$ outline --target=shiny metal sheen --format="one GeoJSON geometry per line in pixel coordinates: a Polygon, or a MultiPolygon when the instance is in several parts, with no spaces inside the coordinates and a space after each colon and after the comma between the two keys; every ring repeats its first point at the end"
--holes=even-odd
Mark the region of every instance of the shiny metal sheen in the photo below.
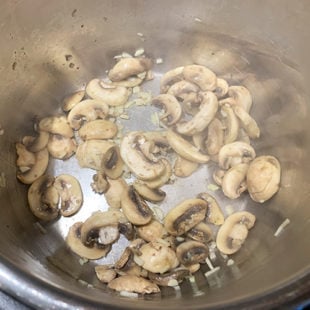
{"type": "MultiPolygon", "coordinates": [[[[28,304],[41,309],[94,309],[98,308],[159,309],[242,309],[267,309],[286,302],[310,290],[310,249],[309,245],[310,227],[310,165],[308,161],[310,150],[309,110],[310,52],[309,28],[310,24],[310,1],[266,1],[219,0],[215,1],[155,1],[51,0],[3,0],[0,4],[0,69],[1,81],[0,124],[4,130],[4,135],[0,136],[0,173],[7,183],[0,190],[0,288],[28,304]],[[254,98],[252,112],[262,131],[261,138],[254,143],[257,154],[270,154],[278,157],[283,167],[281,189],[273,199],[262,205],[252,202],[246,194],[233,203],[218,192],[214,193],[226,213],[229,208],[252,211],[257,217],[257,222],[242,250],[233,256],[234,266],[222,266],[220,272],[208,282],[201,272],[196,278],[198,291],[187,280],[178,292],[171,287],[163,291],[161,296],[144,296],[137,300],[118,296],[99,283],[93,269],[94,263],[81,265],[78,258],[65,247],[64,238],[70,225],[77,220],[84,219],[94,210],[107,208],[104,199],[90,191],[91,171],[79,169],[74,159],[66,162],[54,161],[50,166],[51,173],[68,172],[80,178],[85,194],[85,203],[80,213],[73,217],[43,225],[47,233],[42,233],[28,208],[26,197],[27,188],[15,179],[15,144],[23,135],[31,133],[34,118],[59,113],[61,99],[67,94],[85,86],[86,82],[95,77],[102,77],[113,64],[113,56],[124,51],[132,53],[141,46],[151,58],[162,58],[165,62],[154,67],[155,81],[146,84],[144,88],[158,94],[158,81],[162,73],[176,66],[194,63],[206,65],[233,84],[242,84],[250,89],[254,98]],[[274,237],[274,232],[287,217],[291,223],[278,237],[274,237]]],[[[166,212],[183,198],[190,198],[207,188],[214,167],[210,166],[201,169],[190,179],[177,181],[173,186],[167,186],[167,199],[163,207],[166,212]]],[[[151,128],[149,109],[137,108],[132,113],[130,121],[123,123],[127,129],[151,128]]],[[[121,239],[111,260],[116,259],[126,241],[121,239]]]]}

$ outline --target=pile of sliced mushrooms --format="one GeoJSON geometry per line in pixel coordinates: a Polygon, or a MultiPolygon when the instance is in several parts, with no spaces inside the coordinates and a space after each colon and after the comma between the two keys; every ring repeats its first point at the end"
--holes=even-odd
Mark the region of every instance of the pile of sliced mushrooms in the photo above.
{"type": "Polygon", "coordinates": [[[245,86],[231,86],[223,79],[217,77],[214,72],[201,65],[187,65],[170,70],[163,75],[160,82],[160,94],[152,98],[151,104],[161,109],[160,118],[161,129],[154,131],[133,131],[120,134],[121,129],[115,121],[119,116],[115,111],[127,104],[134,89],[152,77],[153,61],[143,55],[136,57],[120,57],[105,79],[93,79],[87,84],[86,88],[69,95],[63,101],[63,114],[44,117],[35,124],[36,136],[26,136],[16,144],[18,173],[17,177],[22,183],[30,185],[28,192],[29,209],[39,220],[50,221],[75,214],[83,206],[83,193],[78,180],[70,175],[51,176],[46,173],[50,157],[65,160],[75,155],[81,168],[87,168],[95,170],[91,187],[95,193],[104,195],[109,208],[105,211],[98,210],[83,222],[77,222],[70,229],[66,238],[67,246],[80,257],[89,260],[96,260],[108,255],[122,233],[130,242],[114,265],[96,265],[95,271],[99,280],[105,283],[113,290],[145,294],[160,292],[160,286],[177,286],[184,280],[200,269],[201,264],[207,264],[211,241],[224,256],[234,254],[241,248],[256,220],[254,215],[246,211],[235,212],[225,218],[217,200],[207,192],[201,193],[196,197],[179,202],[161,219],[157,218],[147,202],[160,204],[167,194],[160,188],[176,177],[188,177],[203,165],[213,162],[218,167],[213,176],[227,198],[236,199],[246,190],[254,201],[261,203],[269,199],[278,191],[280,182],[280,164],[276,158],[270,155],[258,156],[249,141],[260,137],[260,129],[250,113],[253,98],[245,86]],[[133,178],[130,184],[124,176],[128,172],[133,178]],[[215,236],[212,227],[219,227],[215,236]]]}

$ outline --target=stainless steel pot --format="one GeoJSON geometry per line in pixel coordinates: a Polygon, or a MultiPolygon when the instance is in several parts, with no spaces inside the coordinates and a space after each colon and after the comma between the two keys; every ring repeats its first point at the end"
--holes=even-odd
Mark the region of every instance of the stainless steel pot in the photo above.
{"type": "MultiPolygon", "coordinates": [[[[99,308],[166,309],[269,308],[287,302],[300,295],[310,291],[310,249],[309,245],[310,225],[310,167],[307,156],[310,150],[309,111],[309,95],[307,89],[310,79],[308,28],[310,24],[310,3],[306,1],[243,1],[239,0],[201,1],[117,1],[83,0],[45,1],[4,0],[0,4],[0,60],[1,84],[0,123],[5,133],[0,138],[0,170],[2,178],[0,192],[0,288],[28,304],[41,309],[88,309],[99,308]],[[283,169],[281,189],[275,197],[263,205],[254,204],[245,196],[235,204],[234,208],[247,209],[256,214],[257,223],[241,252],[234,256],[234,268],[224,267],[212,286],[201,274],[196,279],[200,294],[195,293],[187,281],[179,292],[169,289],[163,291],[162,296],[146,297],[135,300],[117,296],[98,283],[91,264],[81,265],[76,257],[65,248],[63,239],[68,228],[76,218],[45,225],[46,234],[42,233],[27,206],[26,187],[16,181],[15,154],[14,143],[24,135],[32,132],[32,122],[34,118],[57,112],[63,95],[83,86],[91,78],[104,75],[113,62],[113,56],[123,51],[131,52],[142,46],[150,56],[164,58],[164,63],[155,69],[156,76],[173,67],[194,62],[207,65],[220,75],[225,75],[231,83],[244,84],[251,90],[254,98],[253,113],[262,130],[262,137],[255,144],[258,153],[276,155],[281,162],[283,169]],[[274,237],[275,230],[287,217],[291,223],[278,237],[274,237]]],[[[204,188],[205,184],[198,182],[182,184],[173,197],[174,188],[170,194],[172,204],[181,191],[184,197],[204,188]],[[190,186],[191,191],[183,191],[190,186]]],[[[81,217],[99,206],[104,209],[104,200],[92,200],[90,192],[86,199],[90,209],[82,212],[81,217]]],[[[90,175],[86,172],[80,173],[73,164],[65,167],[88,185],[90,175]]],[[[55,173],[64,168],[56,161],[49,169],[55,173]]],[[[209,171],[203,171],[199,178],[209,178],[209,171]]],[[[219,193],[222,204],[229,204],[219,193]]],[[[159,90],[150,85],[154,92],[159,90]]]]}

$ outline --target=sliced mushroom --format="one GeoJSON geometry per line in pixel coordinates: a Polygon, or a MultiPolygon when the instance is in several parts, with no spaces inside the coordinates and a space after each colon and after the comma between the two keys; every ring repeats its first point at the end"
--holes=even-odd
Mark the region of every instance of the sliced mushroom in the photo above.
{"type": "Polygon", "coordinates": [[[259,156],[251,162],[247,172],[247,185],[248,191],[251,197],[254,201],[262,203],[267,200],[271,198],[279,189],[281,176],[281,167],[279,161],[273,156],[259,156]]]}
{"type": "Polygon", "coordinates": [[[68,122],[73,129],[78,130],[84,122],[95,120],[99,118],[104,119],[108,116],[109,111],[109,107],[104,101],[100,100],[91,99],[87,99],[80,102],[72,108],[68,115],[68,122]]]}
{"type": "Polygon", "coordinates": [[[163,191],[157,188],[151,188],[149,187],[144,183],[138,180],[136,180],[133,184],[133,186],[135,189],[139,194],[142,197],[146,200],[154,203],[163,201],[166,196],[166,193],[163,191]]]}
{"type": "Polygon", "coordinates": [[[142,276],[144,273],[146,277],[147,275],[147,271],[142,269],[141,266],[137,265],[134,261],[134,255],[133,251],[130,247],[126,247],[124,251],[121,256],[115,264],[115,268],[117,273],[122,276],[127,275],[142,276]]]}
{"type": "Polygon", "coordinates": [[[244,142],[248,144],[252,143],[251,142],[250,138],[243,128],[241,128],[240,127],[238,136],[237,140],[243,142],[244,142]]]}
{"type": "Polygon", "coordinates": [[[208,133],[206,141],[206,149],[209,155],[214,155],[218,154],[221,148],[224,144],[224,128],[223,124],[218,118],[214,118],[210,123],[208,127],[208,133]]]}
{"type": "Polygon", "coordinates": [[[242,163],[235,165],[225,172],[222,182],[222,189],[225,196],[231,199],[235,199],[239,197],[241,193],[245,191],[247,188],[246,181],[246,177],[249,165],[248,163],[242,163]]]}
{"type": "Polygon", "coordinates": [[[238,105],[244,109],[245,111],[249,112],[251,108],[252,104],[252,97],[249,91],[246,87],[242,86],[230,86],[228,91],[228,95],[234,99],[237,105],[238,105]]]}
{"type": "Polygon", "coordinates": [[[38,136],[34,137],[30,136],[25,136],[22,141],[23,143],[30,152],[37,152],[45,148],[46,147],[49,140],[49,132],[42,131],[38,131],[38,136]]]}
{"type": "Polygon", "coordinates": [[[146,141],[147,141],[145,137],[142,132],[133,131],[125,135],[121,143],[120,152],[121,152],[121,156],[125,163],[128,167],[139,179],[144,180],[150,180],[155,179],[161,175],[165,172],[166,167],[162,160],[152,160],[146,157],[141,148],[146,141]]]}
{"type": "Polygon", "coordinates": [[[224,215],[217,201],[214,197],[207,193],[200,193],[197,197],[206,201],[208,205],[206,217],[207,222],[208,222],[215,225],[222,225],[224,222],[224,215]]]}
{"type": "Polygon", "coordinates": [[[53,186],[54,178],[47,175],[43,175],[34,181],[28,190],[28,201],[31,212],[39,219],[45,221],[49,221],[53,220],[58,216],[59,212],[58,207],[59,199],[59,195],[57,191],[53,186]]]}
{"type": "Polygon", "coordinates": [[[60,211],[63,216],[70,216],[78,212],[81,207],[83,203],[83,195],[81,187],[79,181],[75,177],[65,174],[57,176],[54,183],[54,187],[57,189],[61,199],[60,211]]]}
{"type": "Polygon", "coordinates": [[[118,209],[121,208],[121,199],[123,192],[128,190],[128,186],[124,179],[120,178],[115,180],[111,179],[108,180],[109,186],[109,187],[106,193],[105,192],[105,197],[107,202],[110,207],[118,209]]]}
{"type": "Polygon", "coordinates": [[[116,82],[125,80],[130,77],[135,76],[146,71],[150,70],[152,66],[152,62],[150,59],[146,58],[131,58],[127,57],[129,58],[123,58],[119,60],[109,72],[108,75],[111,81],[116,82]]]}
{"type": "Polygon", "coordinates": [[[90,98],[100,100],[106,103],[107,105],[112,106],[119,106],[125,104],[131,94],[131,91],[125,87],[106,83],[103,81],[99,79],[93,79],[87,84],[86,88],[86,92],[87,94],[90,98]]]}
{"type": "Polygon", "coordinates": [[[255,151],[252,146],[244,142],[240,142],[238,141],[228,144],[224,145],[220,150],[219,155],[219,166],[224,169],[228,169],[234,165],[238,164],[239,163],[248,163],[254,159],[256,155],[255,151]]]}
{"type": "Polygon", "coordinates": [[[221,114],[223,118],[223,122],[225,130],[224,137],[224,144],[228,144],[233,142],[237,139],[239,131],[239,123],[234,111],[230,105],[226,104],[223,104],[221,108],[221,114]]]}
{"type": "Polygon", "coordinates": [[[118,129],[117,125],[109,120],[98,119],[85,123],[79,130],[79,137],[84,140],[99,139],[110,139],[116,136],[118,129]]]}
{"type": "Polygon", "coordinates": [[[163,224],[162,224],[156,220],[153,220],[147,224],[142,226],[136,227],[136,230],[139,236],[144,240],[148,242],[153,241],[157,240],[155,239],[160,239],[164,236],[165,232],[165,230],[163,224]]]}
{"type": "Polygon", "coordinates": [[[195,241],[188,241],[181,243],[176,249],[176,253],[177,257],[180,262],[181,263],[186,266],[204,262],[207,257],[209,253],[209,251],[208,246],[202,243],[195,241]]]}
{"type": "Polygon", "coordinates": [[[153,189],[157,189],[162,186],[169,182],[170,179],[172,175],[172,169],[170,164],[168,160],[164,158],[161,159],[161,160],[165,167],[164,172],[158,177],[156,179],[144,181],[144,182],[149,188],[153,189]]]}
{"type": "Polygon", "coordinates": [[[164,109],[164,114],[160,116],[160,119],[168,126],[174,125],[175,124],[180,120],[182,113],[182,108],[180,104],[176,98],[172,95],[168,94],[163,94],[156,96],[152,101],[153,105],[164,109]]]}
{"type": "Polygon", "coordinates": [[[195,241],[206,244],[208,242],[213,239],[213,234],[212,230],[209,225],[203,222],[200,222],[186,233],[186,237],[187,237],[195,241]]]}
{"type": "Polygon", "coordinates": [[[216,96],[211,92],[201,92],[200,95],[202,98],[198,113],[195,115],[193,117],[190,121],[177,123],[176,126],[177,131],[181,134],[188,135],[193,135],[197,133],[202,132],[209,124],[215,116],[218,109],[218,101],[216,96]]]}
{"type": "Polygon", "coordinates": [[[69,158],[74,155],[75,151],[76,153],[77,145],[75,139],[53,134],[51,134],[48,141],[47,148],[50,155],[55,158],[64,160],[69,158]]]}
{"type": "Polygon", "coordinates": [[[154,273],[150,272],[148,274],[149,279],[154,283],[160,286],[175,286],[179,284],[180,283],[182,283],[185,278],[186,277],[190,276],[190,274],[189,270],[183,267],[180,267],[163,274],[154,273]]]}
{"type": "Polygon", "coordinates": [[[102,164],[103,159],[106,152],[111,148],[115,147],[115,144],[111,142],[104,140],[88,140],[79,144],[76,153],[76,157],[81,168],[90,168],[98,171],[101,170],[102,164]]]}
{"type": "Polygon", "coordinates": [[[202,91],[212,91],[216,89],[217,85],[217,79],[215,74],[211,70],[204,66],[198,65],[187,65],[189,66],[185,66],[183,71],[183,75],[186,80],[191,82],[199,86],[202,91]]]}
{"type": "Polygon", "coordinates": [[[175,83],[168,89],[167,94],[173,95],[174,97],[179,98],[183,100],[187,98],[188,100],[188,94],[193,93],[195,93],[199,91],[199,87],[196,85],[190,82],[183,80],[175,83]]]}
{"type": "Polygon", "coordinates": [[[64,116],[52,116],[50,117],[46,117],[42,119],[39,123],[39,130],[42,131],[48,132],[52,134],[58,135],[70,138],[73,137],[73,131],[71,127],[70,127],[66,117],[64,116]]]}
{"type": "MultiPolygon", "coordinates": [[[[206,141],[208,133],[208,129],[207,127],[204,131],[198,133],[193,135],[192,138],[193,145],[197,147],[199,151],[206,152],[206,141]]],[[[211,122],[210,125],[212,122],[211,120],[211,122]]]]}
{"type": "Polygon", "coordinates": [[[114,279],[115,277],[116,279],[117,274],[113,267],[113,265],[98,265],[96,266],[95,267],[95,272],[97,277],[100,281],[104,283],[108,283],[114,279]]]}
{"type": "Polygon", "coordinates": [[[199,150],[189,142],[182,137],[171,130],[167,130],[167,139],[170,145],[174,150],[174,151],[182,157],[190,161],[198,163],[207,163],[209,160],[209,156],[206,155],[199,152],[199,150]]]}
{"type": "Polygon", "coordinates": [[[26,184],[30,184],[32,183],[45,173],[46,170],[48,166],[49,156],[49,154],[46,148],[45,148],[40,151],[36,153],[35,154],[35,164],[24,172],[20,171],[17,172],[17,177],[22,183],[26,184]]]}
{"type": "Polygon", "coordinates": [[[100,171],[96,171],[98,172],[94,175],[93,176],[93,182],[91,183],[91,187],[94,192],[100,194],[106,193],[108,190],[110,186],[110,185],[104,172],[100,171]]]}
{"type": "Polygon", "coordinates": [[[77,104],[82,100],[85,95],[85,91],[83,90],[81,90],[73,93],[67,96],[63,99],[62,106],[63,111],[68,112],[77,104]]]}
{"type": "MultiPolygon", "coordinates": [[[[132,88],[138,86],[142,83],[145,78],[139,77],[138,76],[136,77],[130,77],[125,80],[120,81],[116,82],[112,82],[112,85],[119,86],[127,87],[128,88],[132,88]]],[[[140,74],[138,75],[140,76],[140,74]]]]}
{"type": "Polygon", "coordinates": [[[200,269],[201,265],[200,263],[197,263],[195,264],[184,266],[190,273],[190,274],[194,274],[195,273],[200,269]]]}
{"type": "Polygon", "coordinates": [[[164,225],[167,231],[171,234],[175,236],[179,236],[183,234],[195,226],[204,219],[207,211],[207,206],[208,206],[207,202],[201,199],[188,199],[183,201],[175,207],[169,211],[165,218],[164,225]]]}
{"type": "Polygon", "coordinates": [[[147,243],[141,246],[140,251],[140,256],[135,255],[134,260],[145,269],[151,272],[156,273],[160,273],[162,274],[177,267],[179,264],[176,254],[166,243],[163,239],[158,239],[158,240],[147,243]]]}
{"type": "Polygon", "coordinates": [[[242,107],[235,105],[237,106],[233,106],[233,108],[234,112],[239,119],[242,126],[250,138],[255,139],[255,138],[259,138],[260,134],[260,130],[254,118],[251,117],[246,110],[245,111],[242,107]]]}
{"type": "Polygon", "coordinates": [[[254,215],[246,211],[239,211],[241,212],[236,212],[227,217],[224,223],[220,228],[217,235],[216,243],[218,250],[225,254],[229,255],[235,253],[239,250],[246,239],[248,234],[248,230],[250,230],[254,225],[256,219],[254,215]]]}
{"type": "Polygon", "coordinates": [[[217,78],[217,84],[215,89],[214,92],[218,99],[225,97],[228,92],[229,88],[229,86],[226,80],[225,79],[217,78]]]}
{"type": "Polygon", "coordinates": [[[150,281],[142,277],[131,275],[126,275],[119,277],[112,280],[108,285],[109,288],[117,291],[136,292],[134,293],[147,294],[156,293],[160,292],[160,290],[158,286],[150,281]]]}
{"type": "Polygon", "coordinates": [[[106,256],[109,252],[111,250],[111,246],[109,245],[105,246],[101,245],[98,247],[96,246],[92,247],[88,247],[83,244],[80,238],[81,234],[81,227],[83,224],[83,222],[78,222],[76,223],[70,227],[68,234],[66,238],[66,243],[68,246],[73,252],[81,257],[88,259],[93,260],[99,259],[106,256]]]}
{"type": "Polygon", "coordinates": [[[111,210],[107,211],[98,211],[93,213],[83,224],[81,228],[81,239],[82,243],[86,245],[91,247],[95,245],[99,246],[102,245],[106,245],[114,243],[119,237],[119,225],[128,223],[128,221],[124,214],[118,210],[111,210]]]}
{"type": "Polygon", "coordinates": [[[193,116],[197,114],[199,112],[199,108],[201,103],[202,97],[199,92],[197,93],[192,92],[192,93],[185,94],[181,97],[183,97],[182,107],[185,113],[186,113],[193,116]]]}
{"type": "Polygon", "coordinates": [[[167,72],[162,76],[160,83],[160,92],[162,93],[166,93],[171,86],[172,85],[179,81],[183,80],[183,71],[184,67],[182,66],[183,67],[178,67],[167,72]]]}
{"type": "Polygon", "coordinates": [[[122,194],[121,201],[121,207],[125,215],[132,224],[137,225],[144,225],[150,222],[152,218],[152,212],[151,210],[145,201],[138,193],[134,188],[133,186],[129,186],[128,190],[123,192],[122,194]]]}
{"type": "Polygon", "coordinates": [[[102,160],[101,167],[107,176],[111,179],[115,179],[119,178],[122,174],[124,169],[124,163],[121,157],[119,148],[116,144],[115,146],[108,148],[106,152],[104,154],[102,160]]]}
{"type": "Polygon", "coordinates": [[[24,144],[20,143],[16,143],[15,148],[16,146],[17,157],[16,164],[19,169],[23,172],[24,171],[30,170],[35,164],[36,162],[36,157],[35,153],[29,151],[24,144]]]}
{"type": "Polygon", "coordinates": [[[177,156],[176,160],[174,164],[174,174],[179,177],[187,177],[191,175],[193,173],[199,168],[199,164],[195,162],[190,161],[181,157],[182,156],[177,156]]]}

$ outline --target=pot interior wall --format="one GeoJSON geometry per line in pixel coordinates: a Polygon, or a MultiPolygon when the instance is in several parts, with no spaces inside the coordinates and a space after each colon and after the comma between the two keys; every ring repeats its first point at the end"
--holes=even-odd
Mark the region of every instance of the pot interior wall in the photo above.
{"type": "MultiPolygon", "coordinates": [[[[308,29],[307,1],[290,2],[286,1],[192,1],[95,1],[79,1],[37,1],[4,1],[0,4],[1,28],[0,42],[1,46],[0,70],[2,78],[1,86],[0,123],[5,132],[0,138],[1,155],[0,170],[2,178],[0,192],[0,251],[1,261],[0,279],[3,288],[29,303],[45,308],[54,303],[60,308],[81,305],[96,306],[103,305],[138,308],[165,306],[169,308],[221,307],[260,299],[309,275],[310,250],[306,236],[310,235],[309,190],[310,167],[307,156],[310,147],[309,130],[308,95],[304,92],[303,84],[307,77],[309,47],[301,29],[308,29]],[[140,302],[117,296],[99,283],[93,270],[94,263],[81,264],[78,258],[65,247],[64,239],[70,225],[79,220],[84,219],[94,210],[107,208],[104,198],[86,190],[84,208],[75,216],[43,225],[47,233],[42,232],[27,206],[27,188],[16,180],[15,145],[24,135],[33,133],[33,121],[40,117],[59,113],[61,101],[66,94],[85,86],[86,82],[95,77],[103,77],[114,62],[112,57],[124,51],[132,53],[141,46],[151,58],[161,58],[165,61],[154,68],[155,80],[146,84],[144,88],[158,94],[158,82],[162,73],[177,66],[194,63],[206,65],[233,84],[242,84],[250,89],[254,102],[252,112],[262,131],[261,138],[254,143],[258,155],[271,154],[279,158],[283,168],[280,192],[263,206],[253,202],[246,195],[232,203],[219,192],[212,193],[220,200],[222,206],[233,205],[235,210],[247,210],[257,215],[257,222],[241,251],[233,256],[234,266],[223,266],[217,275],[208,281],[202,273],[196,276],[197,290],[187,281],[178,292],[172,288],[163,290],[162,296],[142,297],[140,302]],[[288,217],[291,223],[279,237],[273,237],[277,228],[288,217]],[[32,288],[34,295],[27,290],[27,286],[32,288]]],[[[207,169],[201,169],[189,180],[177,182],[175,186],[166,188],[168,197],[163,207],[167,211],[179,200],[192,197],[207,189],[208,182],[212,182],[212,165],[207,169]]],[[[86,170],[81,171],[73,159],[64,163],[56,160],[50,163],[49,172],[56,174],[66,171],[78,177],[83,187],[88,189],[93,172],[86,170]]],[[[140,109],[135,112],[128,128],[143,129],[149,126],[147,110],[140,109]]],[[[121,244],[115,247],[115,255],[121,251],[121,244]]]]}

